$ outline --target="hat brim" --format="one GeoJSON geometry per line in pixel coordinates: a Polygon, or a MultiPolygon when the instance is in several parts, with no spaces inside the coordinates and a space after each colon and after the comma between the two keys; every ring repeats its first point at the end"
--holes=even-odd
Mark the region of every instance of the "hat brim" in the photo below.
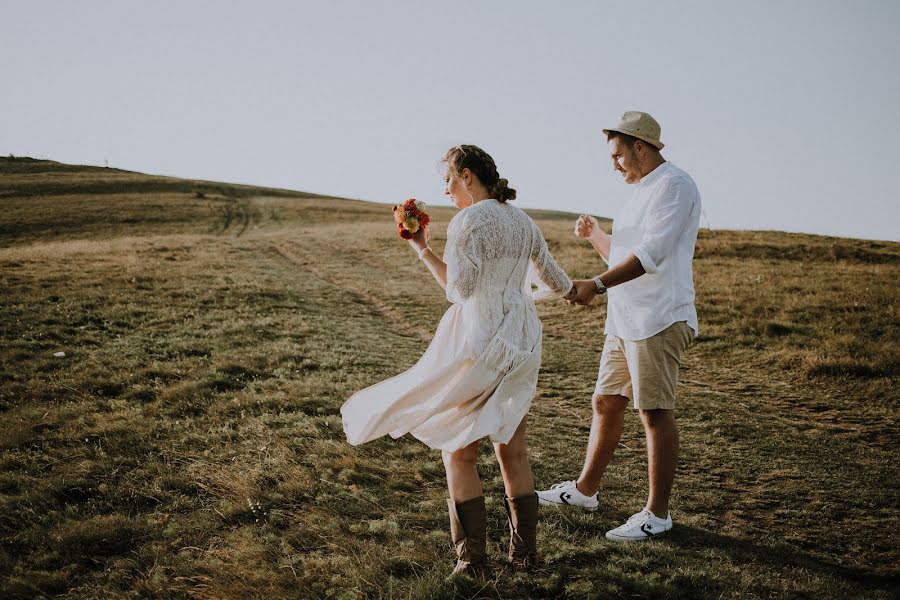
{"type": "Polygon", "coordinates": [[[610,132],[616,132],[631,136],[654,146],[659,150],[664,148],[665,144],[657,140],[650,139],[634,132],[621,129],[610,128],[608,129],[603,129],[602,131],[607,137],[610,132]]]}

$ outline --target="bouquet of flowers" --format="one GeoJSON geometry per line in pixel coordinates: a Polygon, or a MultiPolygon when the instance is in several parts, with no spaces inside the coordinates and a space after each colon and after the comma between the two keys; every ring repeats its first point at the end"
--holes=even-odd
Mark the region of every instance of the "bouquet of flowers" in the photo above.
{"type": "Polygon", "coordinates": [[[425,209],[425,203],[417,200],[411,197],[402,204],[393,206],[394,217],[398,227],[398,233],[400,237],[407,240],[412,238],[415,233],[429,224],[430,218],[425,209]]]}

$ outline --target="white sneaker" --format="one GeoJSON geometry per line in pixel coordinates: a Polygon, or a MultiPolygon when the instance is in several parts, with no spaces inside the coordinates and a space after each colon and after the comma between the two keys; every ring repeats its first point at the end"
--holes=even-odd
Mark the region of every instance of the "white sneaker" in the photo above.
{"type": "Polygon", "coordinates": [[[645,507],[641,512],[634,514],[622,525],[606,533],[605,538],[614,541],[640,541],[649,539],[665,533],[672,529],[673,524],[670,513],[665,519],[659,518],[645,507]]]}
{"type": "Polygon", "coordinates": [[[564,506],[566,505],[579,507],[591,512],[596,511],[599,505],[598,495],[586,496],[579,491],[576,486],[576,481],[566,481],[552,486],[546,490],[536,492],[539,499],[539,503],[543,505],[564,506]]]}

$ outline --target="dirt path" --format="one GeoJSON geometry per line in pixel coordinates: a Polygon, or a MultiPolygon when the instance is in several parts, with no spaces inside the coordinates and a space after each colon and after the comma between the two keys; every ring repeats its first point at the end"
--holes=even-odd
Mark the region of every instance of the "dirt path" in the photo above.
{"type": "Polygon", "coordinates": [[[386,303],[360,286],[350,287],[347,282],[341,281],[325,269],[316,266],[316,262],[308,257],[306,253],[296,245],[283,242],[270,242],[269,247],[280,256],[292,264],[309,272],[318,278],[342,290],[358,300],[359,304],[367,306],[374,310],[384,321],[412,336],[416,337],[422,341],[429,342],[433,336],[433,332],[410,321],[400,311],[386,303]]]}

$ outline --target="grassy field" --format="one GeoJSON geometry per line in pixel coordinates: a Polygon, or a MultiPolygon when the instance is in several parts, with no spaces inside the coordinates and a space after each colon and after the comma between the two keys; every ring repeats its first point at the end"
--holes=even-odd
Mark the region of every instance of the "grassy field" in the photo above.
{"type": "MultiPolygon", "coordinates": [[[[25,159],[0,159],[0,461],[0,598],[136,598],[896,598],[900,592],[900,468],[897,460],[900,381],[900,244],[767,232],[701,231],[694,265],[702,335],[688,352],[678,391],[682,454],[672,503],[676,527],[668,537],[642,545],[613,545],[602,534],[642,507],[646,492],[645,446],[639,420],[632,414],[593,515],[543,509],[538,539],[545,564],[530,577],[500,568],[487,585],[445,581],[452,561],[440,455],[408,437],[352,447],[344,442],[338,407],[355,391],[409,367],[422,352],[448,303],[412,251],[396,237],[388,207],[294,192],[183,180],[25,159]]],[[[583,456],[605,311],[604,302],[588,308],[540,305],[545,331],[543,366],[530,424],[531,457],[539,486],[577,476],[583,456]]],[[[572,237],[573,215],[534,211],[554,254],[572,276],[594,275],[601,266],[587,244],[572,237]]],[[[491,555],[499,564],[507,536],[499,470],[488,446],[479,462],[487,493],[491,555]]],[[[452,209],[433,209],[433,246],[440,251],[452,209]]]]}

